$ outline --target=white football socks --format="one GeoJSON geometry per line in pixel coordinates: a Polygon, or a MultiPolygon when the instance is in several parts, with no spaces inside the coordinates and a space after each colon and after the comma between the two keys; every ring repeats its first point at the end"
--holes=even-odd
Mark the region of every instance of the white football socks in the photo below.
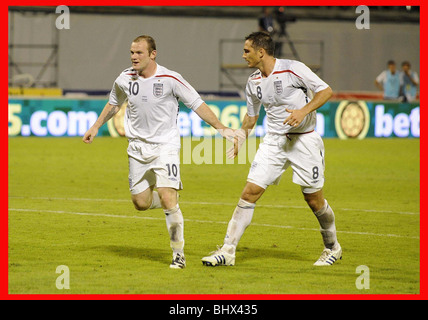
{"type": "Polygon", "coordinates": [[[228,226],[222,249],[231,254],[235,254],[236,248],[244,232],[251,222],[256,204],[254,203],[250,203],[242,199],[240,199],[237,206],[234,211],[232,218],[229,223],[228,226]]]}
{"type": "Polygon", "coordinates": [[[320,230],[323,240],[325,248],[331,249],[337,244],[337,240],[335,222],[335,216],[333,211],[325,199],[325,204],[323,208],[318,211],[314,213],[318,220],[320,225],[320,230]]]}
{"type": "Polygon", "coordinates": [[[174,253],[183,253],[184,245],[184,223],[183,216],[178,204],[176,206],[170,209],[164,209],[166,217],[166,223],[169,235],[170,235],[170,245],[174,253]]]}
{"type": "MultiPolygon", "coordinates": [[[[240,199],[237,206],[234,211],[232,218],[229,222],[222,249],[231,254],[235,254],[236,248],[244,232],[251,222],[256,204],[247,202],[247,201],[240,199]]],[[[337,239],[334,213],[332,209],[328,204],[327,200],[325,200],[325,204],[323,208],[317,212],[314,213],[318,220],[320,225],[320,230],[325,247],[331,249],[337,245],[337,239]]]]}

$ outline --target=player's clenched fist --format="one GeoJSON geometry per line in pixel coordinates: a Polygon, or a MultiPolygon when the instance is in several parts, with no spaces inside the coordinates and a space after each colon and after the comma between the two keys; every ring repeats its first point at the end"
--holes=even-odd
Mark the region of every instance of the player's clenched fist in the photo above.
{"type": "Polygon", "coordinates": [[[98,129],[91,127],[84,135],[82,141],[83,139],[83,142],[88,144],[92,143],[92,142],[94,138],[97,134],[98,133],[98,129]]]}

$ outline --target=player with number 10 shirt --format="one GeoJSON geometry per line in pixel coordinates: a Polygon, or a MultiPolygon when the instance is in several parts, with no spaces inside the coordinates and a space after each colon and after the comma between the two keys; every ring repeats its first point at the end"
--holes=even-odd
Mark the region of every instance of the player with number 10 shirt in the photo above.
{"type": "Polygon", "coordinates": [[[125,100],[128,100],[124,121],[125,134],[129,141],[127,152],[129,164],[129,185],[132,201],[136,209],[143,211],[150,209],[162,208],[165,214],[167,227],[170,239],[170,245],[173,251],[173,258],[170,267],[176,269],[183,269],[186,265],[184,253],[184,222],[182,213],[178,203],[178,191],[183,188],[180,176],[180,136],[177,124],[177,118],[179,110],[179,99],[183,102],[185,106],[191,109],[203,120],[218,130],[223,137],[233,141],[235,131],[224,126],[201,98],[194,88],[179,74],[157,64],[155,60],[157,53],[155,41],[152,37],[144,35],[138,37],[132,41],[130,50],[132,66],[126,69],[117,77],[110,94],[109,100],[96,122],[85,134],[82,141],[91,144],[100,127],[116,114],[125,100]]]}

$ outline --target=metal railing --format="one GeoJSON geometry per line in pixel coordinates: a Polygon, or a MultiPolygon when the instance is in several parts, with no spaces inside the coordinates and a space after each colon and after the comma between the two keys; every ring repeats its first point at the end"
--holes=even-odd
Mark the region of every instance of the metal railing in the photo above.
{"type": "MultiPolygon", "coordinates": [[[[232,88],[242,93],[245,91],[245,87],[248,77],[254,69],[249,69],[246,63],[236,61],[242,56],[243,39],[220,39],[219,44],[219,90],[221,91],[232,88]],[[226,48],[233,52],[233,58],[226,54],[226,48]],[[231,46],[236,46],[236,49],[231,49],[231,46]]],[[[296,40],[292,40],[288,37],[275,38],[277,49],[279,44],[281,44],[281,50],[280,55],[276,55],[277,58],[283,58],[302,61],[317,74],[321,77],[323,76],[324,52],[324,41],[320,40],[306,40],[300,39],[296,40]],[[298,48],[300,49],[306,46],[315,46],[317,51],[311,50],[312,56],[308,57],[299,53],[298,48]],[[288,46],[289,50],[284,50],[284,46],[288,46]]]]}

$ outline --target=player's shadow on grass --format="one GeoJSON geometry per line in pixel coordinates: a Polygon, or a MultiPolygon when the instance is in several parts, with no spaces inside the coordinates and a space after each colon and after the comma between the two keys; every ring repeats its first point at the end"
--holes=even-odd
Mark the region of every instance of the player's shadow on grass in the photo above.
{"type": "Polygon", "coordinates": [[[137,259],[145,260],[156,261],[164,263],[170,259],[171,254],[170,250],[157,249],[146,247],[137,247],[123,246],[109,245],[101,247],[107,251],[115,254],[122,257],[137,259]]]}
{"type": "Polygon", "coordinates": [[[237,248],[237,253],[243,261],[246,260],[259,260],[269,258],[278,259],[282,259],[290,261],[296,260],[297,261],[312,261],[308,257],[306,253],[300,254],[301,251],[297,250],[287,250],[283,248],[278,247],[264,248],[245,247],[237,248]]]}

